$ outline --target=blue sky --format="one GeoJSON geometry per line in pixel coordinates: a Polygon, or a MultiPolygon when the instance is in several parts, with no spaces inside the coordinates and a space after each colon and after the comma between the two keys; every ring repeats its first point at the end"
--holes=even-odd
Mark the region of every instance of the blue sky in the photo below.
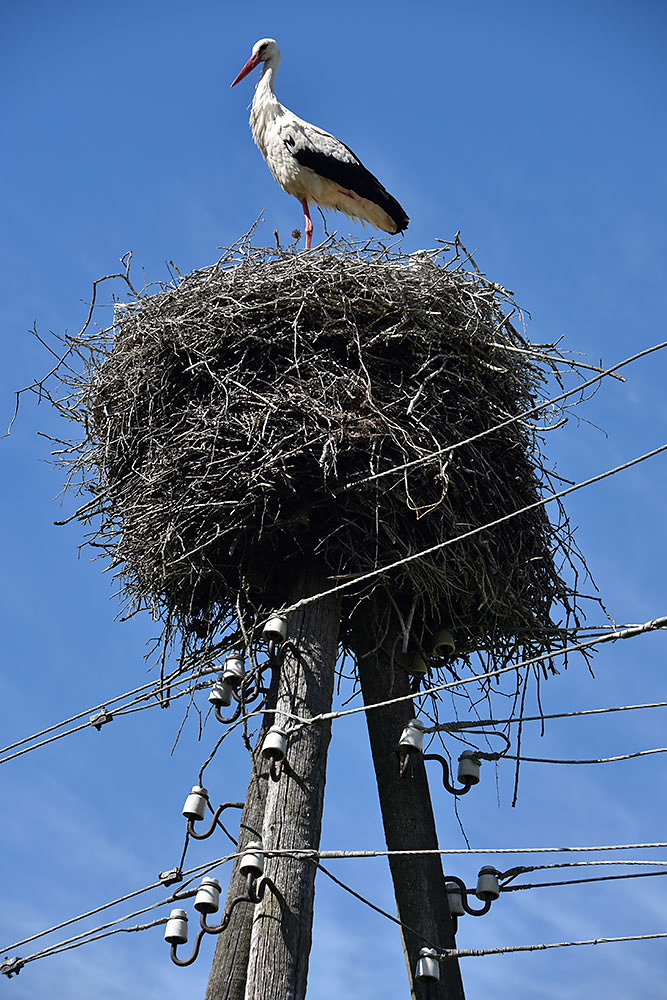
{"type": "MultiPolygon", "coordinates": [[[[666,9],[658,2],[415,4],[277,4],[47,3],[4,5],[0,35],[0,74],[4,87],[0,290],[4,352],[0,401],[8,423],[15,390],[45,371],[49,359],[27,332],[80,328],[92,279],[113,271],[127,249],[146,281],[167,279],[166,260],[173,259],[182,272],[208,264],[264,211],[260,243],[303,224],[299,205],[277,187],[250,138],[247,119],[254,78],[228,90],[257,37],[275,36],[283,51],[277,94],[288,107],[346,141],[404,206],[412,220],[401,245],[410,253],[458,231],[488,275],[514,291],[532,317],[529,335],[611,363],[665,338],[667,248],[665,171],[666,9]]],[[[34,752],[3,766],[1,943],[13,941],[144,884],[177,861],[183,833],[180,807],[214,736],[188,725],[173,756],[169,752],[182,715],[177,709],[140,713],[34,752]]],[[[144,681],[145,641],[156,629],[148,620],[114,623],[117,606],[100,564],[77,552],[80,530],[51,523],[74,510],[74,497],[56,501],[60,476],[46,462],[49,443],[36,433],[63,433],[53,413],[26,397],[11,437],[0,442],[2,468],[0,602],[5,667],[0,683],[3,743],[9,743],[144,681]]],[[[461,815],[473,848],[665,841],[663,758],[657,756],[595,767],[524,766],[518,808],[510,809],[511,765],[505,763],[461,804],[461,815]]],[[[619,622],[639,622],[665,613],[664,461],[659,458],[569,498],[567,507],[608,608],[619,622]]],[[[468,918],[458,937],[463,948],[667,931],[667,886],[659,879],[509,893],[481,921],[468,918]]],[[[591,996],[651,998],[667,967],[662,943],[640,943],[463,961],[468,997],[591,996]]],[[[157,997],[202,996],[212,947],[188,970],[173,968],[157,930],[114,938],[31,965],[0,989],[12,998],[157,997]]],[[[665,442],[665,357],[659,353],[627,370],[627,383],[608,382],[548,444],[560,475],[579,481],[665,442]]],[[[405,997],[400,940],[393,927],[332,886],[318,883],[309,997],[405,997]]],[[[595,659],[595,680],[576,662],[543,691],[546,711],[665,700],[663,635],[603,647],[595,659]]],[[[380,848],[382,837],[364,726],[359,718],[336,723],[330,755],[323,840],[326,848],[380,848]]],[[[550,724],[544,738],[526,733],[525,753],[566,758],[605,756],[665,745],[664,713],[659,710],[550,724]]],[[[331,869],[389,910],[393,895],[383,860],[341,862],[331,869]]],[[[208,782],[217,801],[244,796],[248,769],[241,749],[231,747],[208,782]]],[[[464,847],[450,800],[432,782],[441,846],[464,847]]],[[[482,860],[460,858],[450,870],[472,880],[482,860]]],[[[192,865],[225,850],[219,842],[191,851],[192,865]]],[[[347,219],[329,217],[329,230],[362,233],[347,219]]],[[[315,242],[323,231],[314,212],[315,242]]]]}

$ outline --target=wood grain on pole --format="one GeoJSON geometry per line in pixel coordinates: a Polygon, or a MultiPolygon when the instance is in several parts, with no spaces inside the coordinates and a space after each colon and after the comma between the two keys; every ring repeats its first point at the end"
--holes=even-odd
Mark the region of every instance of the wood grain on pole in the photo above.
{"type": "MultiPolygon", "coordinates": [[[[234,907],[229,925],[218,937],[204,1000],[244,1000],[253,915],[252,904],[241,904],[234,907]]],[[[261,774],[261,748],[265,734],[274,722],[273,714],[269,713],[264,719],[253,756],[254,764],[241,816],[239,842],[241,850],[249,841],[261,840],[268,777],[266,773],[261,774]]],[[[238,870],[241,858],[236,858],[233,867],[226,898],[226,905],[246,892],[246,877],[241,875],[238,870]]],[[[267,709],[275,706],[277,691],[278,674],[274,671],[266,701],[267,709]]]]}
{"type": "MultiPolygon", "coordinates": [[[[311,940],[316,867],[311,860],[281,857],[266,860],[265,873],[274,884],[265,891],[262,902],[255,907],[245,996],[247,1000],[304,1000],[311,940]]],[[[330,722],[302,728],[287,743],[287,765],[278,782],[270,781],[267,788],[262,837],[265,848],[318,848],[320,839],[330,722]]],[[[293,613],[289,625],[289,636],[298,653],[287,652],[281,672],[278,693],[276,723],[289,722],[281,718],[281,710],[307,718],[331,709],[340,619],[340,596],[333,595],[293,613]]],[[[311,562],[295,582],[293,598],[321,592],[331,584],[321,566],[311,562]]]]}
{"type": "MultiPolygon", "coordinates": [[[[366,715],[387,847],[392,850],[437,849],[438,843],[429,789],[423,762],[416,759],[412,777],[399,778],[397,746],[403,729],[416,712],[412,702],[401,702],[370,711],[366,715]]],[[[412,997],[420,999],[427,995],[424,988],[413,981],[420,949],[428,945],[446,948],[456,948],[441,861],[437,854],[414,857],[390,857],[389,861],[399,919],[419,934],[402,930],[403,944],[412,997]]],[[[359,611],[353,623],[353,640],[364,702],[370,704],[409,693],[410,675],[394,664],[382,649],[376,649],[375,631],[369,628],[365,616],[359,611]]],[[[464,994],[458,961],[452,960],[440,965],[440,982],[429,987],[432,1000],[463,1000],[464,994]]]]}

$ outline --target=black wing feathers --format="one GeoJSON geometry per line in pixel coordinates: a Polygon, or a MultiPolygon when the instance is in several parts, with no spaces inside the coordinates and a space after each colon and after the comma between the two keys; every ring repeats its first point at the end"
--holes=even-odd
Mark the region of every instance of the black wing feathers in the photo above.
{"type": "Polygon", "coordinates": [[[299,164],[313,170],[321,176],[380,206],[390,217],[396,225],[396,231],[401,232],[407,228],[409,219],[402,207],[386,190],[375,176],[357,160],[355,155],[349,150],[355,161],[349,162],[307,146],[299,146],[295,148],[290,144],[290,151],[299,164]]]}

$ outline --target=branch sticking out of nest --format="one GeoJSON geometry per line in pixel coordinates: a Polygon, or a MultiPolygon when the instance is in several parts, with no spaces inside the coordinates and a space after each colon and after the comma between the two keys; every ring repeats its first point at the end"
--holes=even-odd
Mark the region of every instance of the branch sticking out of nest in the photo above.
{"type": "MultiPolygon", "coordinates": [[[[71,479],[98,498],[80,509],[83,522],[99,514],[99,524],[88,538],[122,567],[123,594],[131,607],[149,606],[188,637],[203,630],[214,637],[234,619],[238,597],[243,614],[257,616],[285,603],[292,569],[312,556],[325,560],[334,581],[364,574],[530,504],[553,485],[541,449],[541,434],[563,418],[562,408],[534,424],[519,420],[449,454],[431,455],[535,406],[571,365],[555,347],[533,348],[509,322],[517,310],[510,293],[465,266],[458,241],[439,250],[405,256],[374,242],[362,245],[330,240],[320,253],[303,254],[253,248],[247,240],[213,264],[117,309],[113,328],[82,337],[75,347],[83,369],[61,375],[68,391],[60,412],[83,427],[85,435],[63,455],[71,479]],[[417,460],[421,463],[374,480],[375,474],[417,460]],[[455,261],[442,262],[454,248],[455,261]]],[[[438,626],[447,625],[460,653],[484,652],[496,667],[569,639],[578,622],[577,573],[564,580],[561,566],[582,566],[562,508],[554,522],[539,508],[504,525],[402,567],[356,591],[344,592],[344,625],[360,599],[372,592],[387,614],[368,622],[380,641],[393,643],[398,658],[429,652],[438,626]]]]}

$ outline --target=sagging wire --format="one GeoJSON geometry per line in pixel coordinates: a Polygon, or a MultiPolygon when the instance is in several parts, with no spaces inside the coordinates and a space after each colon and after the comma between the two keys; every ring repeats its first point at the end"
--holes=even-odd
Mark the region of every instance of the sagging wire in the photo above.
{"type": "Polygon", "coordinates": [[[498,955],[511,953],[539,951],[557,948],[647,940],[654,940],[667,938],[667,931],[649,934],[631,935],[549,943],[542,943],[530,945],[507,946],[490,949],[444,949],[438,952],[436,961],[442,961],[467,957],[481,957],[489,955],[498,955]]]}
{"type": "MultiPolygon", "coordinates": [[[[321,865],[321,859],[342,859],[433,854],[443,855],[514,854],[590,851],[608,851],[667,847],[667,843],[611,845],[580,847],[515,848],[493,849],[443,849],[392,851],[319,851],[308,849],[286,849],[260,850],[265,857],[296,857],[313,862],[330,878],[351,894],[394,922],[401,923],[341,881],[321,865]]],[[[7,959],[0,967],[0,971],[9,976],[14,974],[29,962],[77,945],[71,942],[88,943],[91,936],[152,909],[191,897],[201,890],[201,885],[198,890],[188,891],[184,889],[156,903],[42,950],[24,959],[19,958],[7,959]]],[[[493,869],[501,883],[500,892],[520,890],[525,886],[512,886],[507,883],[519,875],[541,870],[560,868],[606,866],[640,866],[667,867],[667,861],[614,859],[610,860],[563,862],[541,865],[517,866],[503,873],[493,869]]],[[[164,883],[158,882],[118,898],[6,947],[0,951],[8,952],[157,887],[164,883]]],[[[250,851],[257,854],[262,844],[253,842],[247,845],[244,852],[236,852],[195,867],[183,874],[194,877],[209,873],[217,867],[250,851]]],[[[667,872],[635,872],[629,875],[607,876],[577,881],[602,881],[616,878],[645,877],[667,872]]],[[[479,870],[487,874],[491,866],[479,870]]],[[[549,882],[535,885],[548,887],[549,882]]],[[[560,882],[553,885],[570,884],[569,882],[560,882]]],[[[166,917],[158,923],[168,922],[166,917]]]]}
{"type": "Polygon", "coordinates": [[[599,482],[651,458],[667,450],[667,443],[627,462],[554,493],[547,494],[534,502],[466,532],[409,555],[392,563],[386,564],[363,574],[357,575],[322,592],[302,599],[282,609],[281,613],[286,615],[317,601],[386,574],[393,570],[438,551],[443,550],[454,544],[506,523],[516,517],[544,506],[549,503],[595,483],[599,482]]]}
{"type": "MultiPolygon", "coordinates": [[[[171,678],[156,686],[154,681],[115,697],[28,737],[22,739],[1,749],[0,754],[16,748],[23,747],[16,752],[0,758],[0,764],[4,764],[25,754],[75,733],[93,727],[99,731],[103,726],[117,717],[150,708],[160,707],[160,701],[151,702],[141,705],[139,703],[158,696],[165,691],[207,675],[214,672],[216,668],[207,668],[187,677],[171,678]],[[133,699],[127,705],[110,712],[108,706],[145,690],[151,688],[147,693],[133,699]],[[89,714],[89,720],[77,726],[59,733],[55,731],[89,714]],[[49,733],[55,734],[29,746],[24,745],[49,733]]],[[[169,696],[172,701],[207,685],[196,685],[183,691],[177,691],[169,696]]]]}
{"type": "MultiPolygon", "coordinates": [[[[303,727],[385,707],[406,701],[413,701],[441,691],[448,690],[489,679],[539,663],[557,656],[564,655],[608,642],[632,638],[653,631],[667,628],[667,616],[663,616],[635,626],[627,627],[571,645],[550,651],[502,668],[439,684],[418,692],[413,692],[383,701],[348,709],[321,713],[310,718],[306,718],[281,711],[281,715],[295,724],[288,732],[292,733],[303,727]]],[[[625,710],[636,706],[622,706],[616,709],[589,710],[589,715],[604,711],[625,710]]],[[[659,702],[636,707],[661,707],[667,703],[659,702]]],[[[227,735],[243,720],[239,720],[229,728],[227,735]]],[[[459,723],[441,724],[456,729],[459,723]]],[[[424,727],[424,732],[436,731],[434,727],[424,727]]],[[[275,713],[276,709],[264,709],[266,714],[275,713]]],[[[485,725],[478,720],[474,720],[474,726],[485,725]]],[[[261,713],[255,712],[249,714],[247,718],[261,713]]],[[[541,717],[535,717],[538,722],[541,717]]],[[[466,723],[462,728],[470,724],[466,723]]]]}
{"type": "Polygon", "coordinates": [[[629,364],[666,347],[667,342],[661,342],[625,359],[613,366],[600,372],[589,380],[552,398],[545,400],[531,408],[507,419],[468,438],[452,444],[406,463],[364,477],[349,481],[336,489],[333,493],[338,494],[352,488],[426,463],[474,442],[484,437],[516,422],[521,421],[548,407],[582,391],[629,364]]]}

